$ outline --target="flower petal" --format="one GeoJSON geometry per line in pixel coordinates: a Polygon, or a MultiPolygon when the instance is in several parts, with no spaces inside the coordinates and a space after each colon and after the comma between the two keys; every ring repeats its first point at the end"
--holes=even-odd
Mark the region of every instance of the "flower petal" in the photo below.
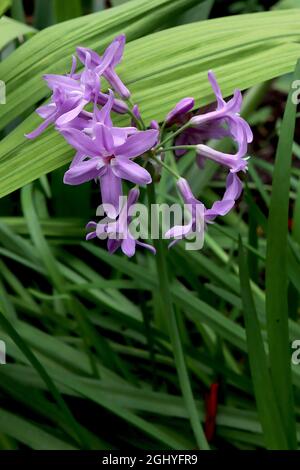
{"type": "Polygon", "coordinates": [[[136,241],[132,238],[128,236],[128,237],[122,240],[121,247],[122,251],[126,256],[131,257],[135,254],[136,245],[136,241]]]}
{"type": "Polygon", "coordinates": [[[78,185],[94,179],[98,177],[101,172],[101,168],[99,168],[99,163],[101,166],[101,160],[95,158],[89,160],[70,167],[67,171],[64,176],[64,183],[70,185],[78,185]]]}
{"type": "Polygon", "coordinates": [[[57,126],[63,126],[65,125],[77,117],[83,109],[88,102],[88,101],[82,99],[77,106],[73,109],[62,115],[58,118],[56,122],[57,126]]]}
{"type": "Polygon", "coordinates": [[[64,137],[68,143],[78,151],[83,153],[85,155],[97,157],[100,154],[101,150],[92,139],[79,130],[71,128],[62,128],[58,130],[64,137]]]}
{"type": "Polygon", "coordinates": [[[117,147],[115,150],[115,155],[130,158],[134,158],[141,155],[150,149],[156,144],[158,137],[158,130],[148,130],[146,131],[141,131],[134,134],[128,137],[127,141],[121,146],[117,147]]]}
{"type": "Polygon", "coordinates": [[[54,116],[51,116],[48,118],[42,123],[36,129],[30,133],[24,135],[29,139],[33,139],[37,137],[53,122],[54,122],[54,116]]]}
{"type": "Polygon", "coordinates": [[[102,204],[110,204],[116,209],[110,213],[110,211],[107,212],[107,214],[110,218],[110,216],[115,217],[115,211],[119,212],[118,211],[119,207],[119,199],[122,194],[122,183],[120,178],[114,174],[111,168],[111,165],[107,165],[107,170],[100,178],[100,183],[102,200],[102,204]]]}
{"type": "Polygon", "coordinates": [[[112,170],[117,177],[124,179],[136,184],[142,185],[151,183],[152,179],[150,174],[147,170],[136,163],[126,158],[119,157],[114,160],[112,160],[111,164],[112,170]]]}
{"type": "Polygon", "coordinates": [[[97,147],[105,150],[107,153],[112,155],[114,152],[114,142],[111,130],[109,127],[100,123],[97,123],[94,128],[95,138],[95,142],[97,147]]]}
{"type": "Polygon", "coordinates": [[[183,99],[177,103],[173,109],[167,114],[166,119],[166,123],[169,123],[173,121],[179,116],[188,112],[192,110],[194,106],[194,99],[189,97],[183,99]]]}
{"type": "Polygon", "coordinates": [[[103,74],[106,79],[111,85],[114,89],[122,98],[126,99],[130,98],[131,95],[129,90],[128,89],[114,70],[110,67],[103,74]]]}

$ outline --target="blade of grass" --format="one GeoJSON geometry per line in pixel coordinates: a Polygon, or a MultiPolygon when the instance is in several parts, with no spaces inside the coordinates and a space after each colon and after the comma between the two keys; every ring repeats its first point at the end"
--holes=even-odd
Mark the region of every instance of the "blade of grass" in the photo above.
{"type": "Polygon", "coordinates": [[[51,378],[48,374],[43,366],[29,348],[22,338],[11,324],[4,315],[0,312],[0,324],[7,332],[14,342],[30,362],[34,368],[38,373],[45,383],[49,391],[58,405],[61,409],[69,425],[74,431],[77,437],[79,442],[83,447],[84,449],[88,449],[89,447],[85,434],[83,434],[80,424],[77,423],[70,410],[51,378]]]}
{"type": "MultiPolygon", "coordinates": [[[[169,328],[169,332],[172,345],[175,362],[181,389],[188,412],[191,425],[197,444],[201,450],[209,450],[209,446],[202,428],[197,408],[195,402],[183,351],[176,317],[171,294],[169,287],[169,281],[164,247],[161,239],[155,240],[157,270],[162,306],[163,304],[167,323],[169,328]]],[[[148,192],[148,201],[150,209],[156,204],[156,199],[154,186],[152,184],[147,186],[148,192]]],[[[158,216],[154,213],[154,223],[158,224],[158,216]]]]}
{"type": "Polygon", "coordinates": [[[248,349],[250,367],[259,417],[262,425],[265,443],[267,449],[280,450],[288,450],[288,444],[275,395],[268,367],[267,358],[262,337],[259,323],[254,303],[250,286],[249,272],[241,239],[239,240],[239,263],[241,291],[248,349]]]}
{"type": "MultiPolygon", "coordinates": [[[[277,401],[281,414],[286,435],[288,439],[289,447],[293,449],[297,448],[291,372],[291,361],[289,343],[288,320],[287,287],[288,282],[287,267],[288,225],[289,192],[290,188],[292,149],[294,135],[296,111],[296,105],[292,99],[293,88],[291,88],[287,101],[277,148],[273,179],[271,200],[268,221],[266,267],[266,312],[269,347],[269,355],[271,374],[277,401]]],[[[300,61],[298,61],[294,74],[294,81],[300,74],[300,61]]]]}

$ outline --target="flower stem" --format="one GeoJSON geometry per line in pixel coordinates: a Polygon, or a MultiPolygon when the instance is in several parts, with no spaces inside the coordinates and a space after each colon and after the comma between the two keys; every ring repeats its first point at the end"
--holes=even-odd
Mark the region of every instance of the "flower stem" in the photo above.
{"type": "Polygon", "coordinates": [[[168,171],[177,179],[181,178],[180,177],[180,175],[168,165],[163,161],[159,159],[156,155],[151,155],[151,159],[153,160],[164,168],[168,171]]]}
{"type": "MultiPolygon", "coordinates": [[[[163,306],[169,331],[177,372],[181,389],[184,400],[188,413],[191,426],[199,449],[204,450],[209,450],[209,446],[202,428],[198,411],[196,406],[186,365],[176,317],[169,286],[168,272],[163,242],[161,237],[153,241],[157,251],[156,262],[161,302],[163,306]]],[[[151,223],[159,224],[158,214],[152,210],[156,205],[156,198],[154,184],[147,185],[148,197],[148,202],[151,216],[156,219],[151,223]]]]}
{"type": "Polygon", "coordinates": [[[158,149],[154,151],[157,153],[164,151],[179,150],[196,150],[197,146],[198,145],[180,145],[178,146],[163,147],[156,148],[158,149]]]}
{"type": "Polygon", "coordinates": [[[190,123],[188,122],[185,124],[173,133],[168,135],[162,142],[158,143],[154,150],[155,150],[160,147],[164,145],[168,142],[175,138],[178,135],[182,132],[189,127],[190,127],[190,123]]]}

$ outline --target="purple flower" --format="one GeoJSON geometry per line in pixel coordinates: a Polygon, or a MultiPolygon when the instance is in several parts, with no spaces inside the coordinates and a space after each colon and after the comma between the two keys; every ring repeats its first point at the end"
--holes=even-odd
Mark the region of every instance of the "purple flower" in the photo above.
{"type": "Polygon", "coordinates": [[[176,105],[167,115],[165,121],[167,124],[171,124],[175,122],[178,120],[180,121],[182,116],[189,112],[193,109],[194,105],[194,99],[192,98],[184,98],[176,104],[176,105]]]}
{"type": "MultiPolygon", "coordinates": [[[[107,78],[112,76],[112,83],[119,83],[113,68],[121,58],[125,41],[125,37],[123,39],[119,36],[111,44],[107,49],[103,56],[99,57],[96,53],[89,49],[78,48],[80,59],[83,63],[85,67],[82,73],[76,73],[77,60],[73,55],[71,72],[66,75],[47,74],[43,77],[49,87],[53,93],[50,103],[37,109],[37,112],[45,121],[34,131],[26,135],[27,138],[33,139],[40,135],[50,124],[55,123],[58,128],[69,124],[73,127],[78,127],[74,120],[81,116],[86,105],[91,102],[95,102],[102,105],[106,104],[108,100],[108,95],[100,91],[100,80],[102,75],[107,78]],[[95,56],[97,60],[95,64],[95,56]]],[[[122,114],[127,113],[128,109],[127,104],[120,100],[114,98],[112,110],[122,114]]]]}
{"type": "Polygon", "coordinates": [[[152,246],[135,239],[130,231],[130,224],[132,220],[131,211],[132,206],[137,202],[139,195],[139,191],[136,187],[129,191],[127,201],[120,210],[118,219],[115,221],[102,224],[101,223],[97,224],[93,221],[88,223],[86,227],[88,229],[93,229],[87,234],[86,239],[89,240],[107,234],[108,238],[107,246],[110,253],[113,254],[117,249],[121,248],[122,251],[126,256],[131,257],[135,254],[137,244],[138,245],[150,250],[154,255],[156,252],[155,248],[152,246]]]}
{"type": "Polygon", "coordinates": [[[236,201],[240,197],[242,190],[242,183],[236,173],[230,172],[227,177],[226,184],[226,189],[224,194],[222,200],[215,202],[210,209],[205,209],[205,222],[210,223],[218,216],[223,216],[227,214],[233,207],[236,201]]]}
{"type": "Polygon", "coordinates": [[[206,209],[204,205],[198,200],[194,196],[188,183],[184,178],[180,178],[177,183],[177,186],[190,213],[190,219],[188,223],[184,225],[179,225],[172,228],[165,234],[165,238],[176,238],[169,246],[170,247],[177,243],[178,241],[187,237],[192,234],[196,234],[203,235],[204,226],[206,223],[210,223],[218,216],[224,216],[232,209],[237,199],[239,198],[242,191],[242,184],[236,173],[229,173],[226,182],[226,189],[224,194],[222,200],[215,202],[210,209],[206,209]]]}
{"type": "Polygon", "coordinates": [[[88,130],[90,136],[80,130],[71,128],[61,129],[61,132],[69,143],[77,150],[76,164],[72,164],[64,177],[64,183],[72,185],[77,185],[93,179],[99,179],[101,188],[102,202],[111,204],[117,208],[121,192],[121,180],[124,179],[139,185],[148,184],[151,182],[151,177],[148,171],[141,166],[131,160],[150,150],[154,146],[157,140],[158,131],[154,130],[138,131],[134,128],[124,128],[112,127],[109,112],[111,108],[113,100],[113,95],[111,92],[107,105],[98,112],[97,119],[92,128],[88,130]]]}
{"type": "Polygon", "coordinates": [[[177,182],[177,186],[183,198],[185,205],[188,210],[190,214],[190,218],[189,222],[184,225],[179,225],[175,226],[166,232],[165,237],[166,239],[175,238],[175,240],[169,244],[169,248],[176,244],[182,239],[186,238],[191,235],[194,235],[202,237],[204,229],[204,216],[205,208],[203,204],[195,198],[188,183],[186,179],[180,178],[177,182]]]}
{"type": "MultiPolygon", "coordinates": [[[[247,152],[247,144],[251,142],[253,137],[252,132],[248,124],[239,114],[242,102],[242,96],[240,91],[236,90],[232,98],[227,102],[223,99],[221,91],[214,75],[211,71],[208,74],[208,78],[211,84],[217,100],[217,108],[213,111],[202,114],[195,115],[190,120],[186,113],[192,108],[192,104],[188,105],[190,98],[186,102],[187,108],[184,107],[184,100],[178,103],[174,109],[169,114],[172,118],[184,123],[189,121],[190,126],[186,129],[176,138],[175,145],[179,146],[186,145],[197,145],[198,163],[203,163],[203,157],[212,159],[223,165],[229,167],[231,172],[245,171],[247,167],[247,160],[244,158],[247,152]],[[212,149],[208,146],[203,144],[204,141],[211,139],[221,139],[225,137],[231,137],[237,145],[238,149],[235,154],[228,154],[212,149]]],[[[180,157],[187,152],[183,149],[178,149],[175,154],[180,157]]]]}
{"type": "Polygon", "coordinates": [[[217,106],[216,110],[202,115],[194,116],[190,121],[191,125],[200,130],[203,125],[207,125],[211,127],[212,138],[220,138],[220,134],[232,138],[235,142],[238,148],[236,154],[227,154],[210,148],[209,146],[202,144],[197,145],[197,153],[203,157],[209,158],[229,168],[231,172],[245,171],[247,168],[247,158],[244,158],[247,152],[247,144],[251,142],[253,138],[252,132],[247,122],[239,115],[242,103],[242,95],[240,90],[235,90],[233,97],[227,102],[223,99],[221,91],[214,75],[210,70],[208,77],[211,84],[217,100],[217,106]],[[216,126],[216,136],[213,135],[214,126],[216,126]]]}
{"type": "Polygon", "coordinates": [[[124,50],[126,39],[125,35],[123,34],[116,37],[113,41],[108,47],[104,53],[103,56],[99,56],[96,52],[90,49],[81,47],[77,47],[77,54],[80,61],[85,64],[87,55],[90,55],[91,59],[90,68],[92,70],[97,70],[102,63],[108,63],[108,65],[102,72],[104,77],[111,85],[114,89],[122,98],[127,99],[130,97],[130,92],[118,76],[115,71],[115,67],[121,62],[124,50]]]}

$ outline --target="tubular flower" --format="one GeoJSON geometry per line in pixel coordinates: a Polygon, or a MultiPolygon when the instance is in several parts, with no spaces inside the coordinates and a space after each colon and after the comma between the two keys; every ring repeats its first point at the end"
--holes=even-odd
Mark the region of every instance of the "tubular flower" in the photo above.
{"type": "Polygon", "coordinates": [[[182,196],[190,215],[190,219],[188,223],[184,225],[179,225],[175,226],[166,232],[165,237],[166,239],[175,238],[175,240],[170,243],[169,247],[171,247],[175,244],[182,239],[186,238],[191,235],[197,235],[197,234],[201,236],[204,228],[204,212],[205,208],[203,204],[195,198],[188,183],[186,179],[180,178],[177,182],[178,189],[182,196]]]}
{"type": "Polygon", "coordinates": [[[139,191],[136,187],[129,191],[127,201],[121,208],[118,215],[117,220],[103,224],[94,222],[89,222],[86,227],[90,231],[85,238],[88,240],[99,237],[105,233],[108,235],[107,247],[109,252],[112,254],[121,247],[122,252],[129,257],[131,257],[135,254],[136,246],[140,246],[150,250],[154,255],[156,251],[154,247],[134,238],[130,230],[130,224],[132,220],[131,209],[137,201],[139,197],[139,191]]]}
{"type": "MultiPolygon", "coordinates": [[[[239,115],[241,109],[242,97],[240,90],[235,90],[233,98],[226,102],[223,98],[220,88],[212,71],[209,71],[208,77],[215,95],[216,96],[217,106],[215,110],[203,114],[199,114],[192,117],[186,115],[193,107],[191,99],[186,99],[186,109],[183,105],[184,100],[178,103],[172,111],[167,115],[167,123],[169,115],[178,122],[185,123],[189,122],[190,125],[175,139],[175,146],[197,145],[198,162],[200,166],[203,162],[203,157],[209,158],[229,168],[231,172],[244,171],[247,169],[247,159],[245,158],[247,151],[247,144],[251,142],[253,138],[252,132],[247,122],[239,115]],[[225,137],[229,137],[234,141],[238,148],[236,154],[228,154],[212,149],[207,145],[202,142],[212,139],[221,139],[225,137]]],[[[185,154],[187,150],[179,149],[176,152],[177,156],[181,156],[185,154]]]]}
{"type": "Polygon", "coordinates": [[[103,55],[104,56],[99,56],[97,53],[90,49],[81,47],[77,47],[77,54],[80,61],[84,64],[88,55],[91,57],[91,62],[90,66],[91,70],[96,70],[102,66],[103,62],[109,64],[102,72],[104,77],[110,84],[117,93],[124,99],[128,99],[130,96],[130,92],[116,73],[114,68],[121,62],[124,50],[126,38],[123,34],[116,37],[106,50],[103,55]]]}
{"type": "Polygon", "coordinates": [[[224,216],[230,211],[241,194],[242,190],[242,184],[236,173],[229,173],[226,182],[226,189],[222,199],[214,203],[210,209],[207,209],[200,201],[196,199],[186,179],[180,178],[177,183],[177,186],[187,207],[190,214],[190,219],[188,223],[184,225],[179,225],[175,226],[165,233],[165,238],[176,238],[168,247],[172,246],[180,240],[186,238],[190,235],[195,234],[203,235],[203,231],[206,223],[212,223],[217,216],[224,216]]]}

